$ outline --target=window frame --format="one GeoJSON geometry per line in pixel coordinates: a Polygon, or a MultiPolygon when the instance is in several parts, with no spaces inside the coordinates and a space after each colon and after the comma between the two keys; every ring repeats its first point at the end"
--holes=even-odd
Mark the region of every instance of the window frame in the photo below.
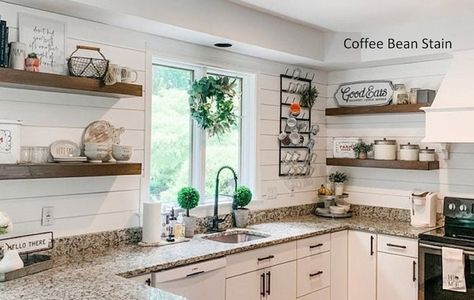
{"type": "MultiPolygon", "coordinates": [[[[248,186],[253,190],[255,190],[256,169],[248,166],[255,166],[256,156],[256,119],[255,110],[250,108],[255,96],[251,91],[255,89],[256,83],[254,74],[243,73],[239,71],[230,70],[214,66],[207,66],[199,64],[186,63],[154,58],[151,65],[152,75],[154,66],[159,66],[182,69],[193,72],[193,81],[198,80],[210,73],[215,74],[233,77],[238,77],[242,79],[242,90],[240,107],[241,107],[240,113],[241,119],[239,123],[239,167],[238,174],[239,184],[248,186]]],[[[206,173],[206,132],[200,128],[197,123],[190,117],[191,134],[190,165],[190,180],[189,184],[197,189],[201,195],[200,208],[214,204],[206,198],[205,187],[206,173]]],[[[231,203],[232,199],[226,198],[222,198],[219,203],[231,203]]],[[[151,141],[151,128],[148,135],[151,141]]],[[[150,125],[152,117],[150,112],[150,120],[150,125]]],[[[148,174],[147,183],[150,179],[148,174]]],[[[149,190],[149,183],[146,189],[149,190]]],[[[153,92],[150,93],[152,98],[153,92]]],[[[149,160],[151,163],[151,156],[149,160]]]]}

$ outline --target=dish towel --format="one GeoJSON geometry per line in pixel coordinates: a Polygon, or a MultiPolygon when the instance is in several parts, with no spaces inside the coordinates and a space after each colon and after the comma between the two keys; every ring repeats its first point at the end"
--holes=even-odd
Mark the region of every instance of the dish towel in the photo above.
{"type": "Polygon", "coordinates": [[[443,282],[443,289],[452,291],[461,292],[466,292],[465,269],[465,264],[463,250],[454,248],[442,247],[442,260],[443,282]]]}

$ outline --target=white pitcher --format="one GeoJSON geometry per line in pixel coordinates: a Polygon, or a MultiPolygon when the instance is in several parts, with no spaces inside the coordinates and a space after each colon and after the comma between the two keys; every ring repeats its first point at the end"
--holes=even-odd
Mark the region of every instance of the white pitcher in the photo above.
{"type": "Polygon", "coordinates": [[[25,66],[26,50],[26,44],[18,42],[12,42],[10,45],[10,49],[9,66],[10,68],[20,70],[24,70],[25,66]]]}

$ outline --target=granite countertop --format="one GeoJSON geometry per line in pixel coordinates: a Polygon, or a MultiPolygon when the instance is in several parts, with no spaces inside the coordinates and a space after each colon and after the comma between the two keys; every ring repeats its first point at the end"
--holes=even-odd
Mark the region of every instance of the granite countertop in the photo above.
{"type": "Polygon", "coordinates": [[[293,219],[288,219],[275,222],[252,225],[248,229],[266,233],[271,237],[239,244],[226,244],[203,239],[198,235],[189,242],[154,248],[150,248],[131,245],[106,250],[99,256],[89,256],[77,257],[62,263],[58,263],[57,267],[41,273],[0,284],[0,300],[21,299],[46,299],[50,300],[59,299],[130,299],[179,300],[184,298],[170,294],[159,289],[146,286],[125,278],[127,278],[206,260],[244,251],[337,231],[352,229],[411,238],[417,238],[419,234],[428,230],[411,227],[408,223],[361,217],[337,220],[320,218],[310,215],[293,219]]]}

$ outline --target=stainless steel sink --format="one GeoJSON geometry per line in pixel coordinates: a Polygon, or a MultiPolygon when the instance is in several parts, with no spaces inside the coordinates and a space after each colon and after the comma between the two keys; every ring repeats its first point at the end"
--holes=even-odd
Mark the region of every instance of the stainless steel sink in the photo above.
{"type": "Polygon", "coordinates": [[[269,237],[269,235],[263,233],[251,231],[238,230],[225,232],[219,233],[206,235],[202,237],[202,238],[217,242],[226,243],[230,243],[234,244],[247,242],[264,238],[269,237]]]}

